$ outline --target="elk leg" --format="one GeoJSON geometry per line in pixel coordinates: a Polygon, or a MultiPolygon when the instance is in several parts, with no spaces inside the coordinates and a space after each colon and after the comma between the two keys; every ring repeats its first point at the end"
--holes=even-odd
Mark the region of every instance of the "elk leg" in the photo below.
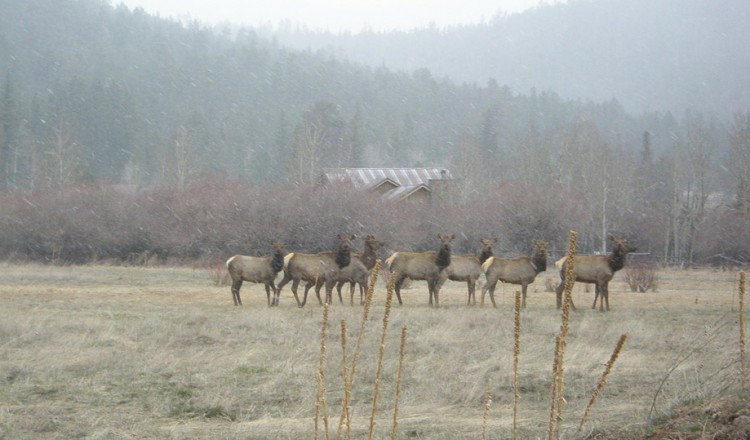
{"type": "MultiPolygon", "coordinates": [[[[300,280],[298,279],[293,279],[291,289],[293,293],[298,306],[300,308],[304,306],[304,303],[301,303],[298,296],[298,293],[297,293],[300,280]]],[[[279,290],[281,290],[281,287],[279,287],[279,290]]],[[[282,284],[283,286],[283,282],[282,280],[282,284]]]]}
{"type": "MultiPolygon", "coordinates": [[[[326,297],[325,304],[332,305],[332,297],[333,289],[337,282],[333,281],[328,281],[325,283],[326,293],[326,297]]],[[[339,289],[339,297],[341,301],[341,293],[339,289]]],[[[340,302],[343,303],[343,301],[340,302]]]]}
{"type": "Polygon", "coordinates": [[[404,280],[405,280],[405,277],[399,277],[395,283],[395,293],[396,293],[399,304],[399,305],[403,305],[402,300],[400,293],[400,290],[404,280]]]}
{"type": "Polygon", "coordinates": [[[336,287],[338,295],[340,302],[340,304],[343,304],[342,289],[343,286],[345,282],[341,281],[340,281],[336,283],[336,287]]]}
{"type": "Polygon", "coordinates": [[[439,292],[447,277],[446,277],[434,281],[433,288],[433,294],[435,302],[435,307],[439,307],[439,292]]]}
{"type": "Polygon", "coordinates": [[[524,283],[522,283],[522,304],[521,308],[525,309],[526,307],[527,288],[528,284],[524,283]]]}
{"type": "Polygon", "coordinates": [[[310,289],[315,285],[315,289],[316,295],[320,305],[322,305],[322,303],[320,295],[320,287],[318,287],[318,284],[312,281],[308,281],[305,287],[304,297],[303,302],[303,307],[306,303],[307,297],[310,289]]]}
{"type": "MultiPolygon", "coordinates": [[[[284,276],[281,281],[276,287],[275,298],[275,305],[279,305],[279,301],[280,293],[282,289],[291,279],[286,271],[284,271],[284,276]]],[[[299,301],[297,297],[296,290],[293,289],[293,290],[298,307],[299,305],[299,301]]]]}
{"type": "Polygon", "coordinates": [[[272,301],[270,305],[273,306],[278,306],[279,300],[279,291],[273,281],[271,281],[270,285],[272,289],[273,293],[273,297],[272,301]]]}
{"type": "MultiPolygon", "coordinates": [[[[599,299],[600,293],[600,287],[598,281],[595,285],[595,296],[594,301],[592,305],[592,309],[596,309],[597,300],[599,299]]],[[[602,296],[602,300],[603,302],[603,298],[602,296]]]]}
{"type": "MultiPolygon", "coordinates": [[[[560,309],[562,305],[562,294],[565,288],[565,283],[564,278],[558,286],[556,292],[557,305],[557,309],[560,309]]],[[[572,298],[572,293],[571,291],[570,304],[572,310],[577,310],[572,298]]]]}
{"type": "Polygon", "coordinates": [[[433,285],[433,287],[434,307],[439,307],[439,295],[440,285],[443,283],[435,282],[433,285]]]}
{"type": "Polygon", "coordinates": [[[432,280],[428,280],[427,283],[428,284],[429,300],[428,304],[433,307],[433,294],[435,286],[435,282],[432,280]]]}
{"type": "Polygon", "coordinates": [[[240,296],[240,289],[242,285],[243,281],[241,278],[240,279],[234,280],[233,280],[231,289],[233,301],[235,306],[242,305],[241,303],[240,296]]]}
{"type": "Polygon", "coordinates": [[[468,296],[467,305],[471,305],[472,296],[473,298],[474,296],[474,304],[476,304],[476,301],[474,295],[474,286],[471,280],[467,281],[468,296]]]}
{"type": "Polygon", "coordinates": [[[267,296],[267,303],[270,308],[271,305],[270,286],[268,283],[265,283],[265,288],[267,296]]]}
{"type": "Polygon", "coordinates": [[[492,282],[487,282],[482,289],[482,295],[481,299],[480,306],[483,306],[486,293],[489,291],[490,298],[494,308],[497,308],[494,297],[494,291],[497,283],[497,279],[492,282]]]}
{"type": "Polygon", "coordinates": [[[557,287],[556,290],[556,307],[558,310],[561,309],[562,305],[562,294],[565,287],[565,285],[564,278],[557,287]]]}
{"type": "Polygon", "coordinates": [[[608,283],[604,282],[601,288],[600,310],[603,311],[604,302],[606,301],[606,311],[610,311],[610,309],[608,297],[608,283]]]}

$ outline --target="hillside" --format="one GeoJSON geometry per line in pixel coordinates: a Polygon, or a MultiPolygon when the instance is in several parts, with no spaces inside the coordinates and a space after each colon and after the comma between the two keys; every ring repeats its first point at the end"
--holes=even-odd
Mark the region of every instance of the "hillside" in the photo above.
{"type": "MultiPolygon", "coordinates": [[[[733,69],[744,64],[746,56],[725,57],[730,42],[745,31],[718,19],[708,21],[724,30],[699,40],[680,40],[680,57],[690,64],[679,71],[640,66],[659,92],[663,75],[671,78],[674,95],[706,105],[703,111],[675,105],[676,111],[629,112],[621,102],[644,94],[666,104],[653,92],[620,92],[602,82],[621,74],[635,90],[641,87],[629,67],[640,57],[608,49],[607,40],[623,47],[650,47],[627,33],[611,34],[628,22],[584,28],[582,12],[595,7],[612,16],[617,0],[542,7],[477,27],[382,35],[343,36],[337,41],[388,42],[405,71],[380,61],[375,66],[312,46],[301,51],[252,29],[207,28],[199,23],[166,20],[102,0],[0,0],[0,227],[0,254],[36,259],[59,258],[60,245],[72,243],[76,262],[107,254],[119,259],[162,243],[174,254],[195,259],[236,239],[235,228],[242,228],[243,243],[258,242],[264,223],[240,224],[235,215],[243,210],[279,215],[274,226],[305,236],[310,225],[295,226],[295,218],[314,219],[321,230],[363,230],[368,223],[390,234],[413,234],[415,246],[438,233],[457,231],[472,247],[479,234],[501,235],[512,248],[525,250],[533,238],[562,239],[570,229],[581,233],[581,246],[588,251],[606,247],[610,232],[639,238],[640,247],[666,263],[748,261],[745,236],[750,236],[750,115],[726,116],[733,107],[721,100],[727,94],[741,100],[749,71],[733,69]],[[456,179],[449,196],[429,209],[368,218],[366,210],[341,216],[345,206],[312,193],[324,167],[382,167],[446,166],[456,179]],[[511,70],[525,66],[535,73],[522,75],[530,90],[511,77],[469,82],[451,81],[445,68],[426,62],[439,49],[444,63],[476,70],[493,60],[511,70]],[[579,55],[599,54],[596,69],[563,50],[574,39],[554,39],[562,50],[549,52],[534,36],[550,34],[557,25],[580,37],[579,55]],[[603,99],[565,99],[570,84],[589,90],[607,90],[603,99]],[[167,231],[194,230],[198,218],[207,226],[197,233],[163,235],[162,217],[181,220],[167,231]],[[412,225],[389,229],[383,225],[408,215],[415,219],[412,225]],[[712,105],[727,110],[723,116],[709,110],[712,105]],[[277,194],[286,194],[293,202],[280,203],[277,194]],[[60,215],[54,228],[44,220],[60,215]],[[699,71],[719,76],[698,78],[699,71]]],[[[740,21],[746,8],[738,6],[725,14],[740,21]]],[[[651,60],[673,60],[655,47],[651,60]]],[[[374,44],[371,55],[388,49],[374,44]]],[[[666,37],[662,45],[679,47],[666,37]]],[[[634,6],[624,16],[643,10],[634,6]]]]}
{"type": "Polygon", "coordinates": [[[418,29],[410,32],[383,33],[367,32],[356,34],[333,35],[288,29],[277,30],[274,35],[282,43],[295,48],[325,48],[335,54],[361,63],[408,71],[419,68],[429,68],[436,76],[447,76],[456,81],[485,84],[490,77],[518,92],[527,93],[532,89],[554,91],[566,99],[617,100],[630,112],[669,111],[680,115],[685,109],[716,114],[724,118],[750,107],[750,94],[745,86],[750,80],[750,51],[745,43],[750,39],[750,3],[740,0],[718,3],[708,0],[573,0],[564,3],[540,6],[524,13],[496,16],[490,22],[475,26],[418,29]]]}
{"type": "MultiPolygon", "coordinates": [[[[424,68],[407,73],[366,66],[318,52],[286,49],[248,29],[232,32],[156,18],[138,9],[133,11],[98,0],[28,1],[24,2],[0,1],[0,65],[8,125],[5,142],[17,145],[45,143],[47,138],[69,139],[76,144],[74,179],[142,182],[149,183],[175,173],[164,163],[187,160],[191,173],[225,171],[255,181],[306,181],[322,166],[381,166],[444,165],[452,160],[460,141],[470,136],[482,144],[479,149],[494,154],[523,142],[530,124],[543,131],[559,131],[579,121],[595,124],[610,145],[638,146],[644,129],[660,132],[676,129],[671,115],[655,115],[639,121],[627,113],[615,99],[601,103],[565,101],[553,92],[518,94],[500,82],[479,86],[460,85],[440,78],[424,68]],[[314,149],[321,154],[304,160],[311,169],[298,169],[293,158],[312,146],[302,144],[312,126],[323,127],[314,149]],[[182,150],[175,152],[174,141],[179,140],[182,150]]],[[[667,149],[669,136],[654,136],[655,150],[667,149]]],[[[32,151],[13,152],[14,156],[31,161],[32,151]]],[[[34,164],[20,164],[13,169],[33,168],[34,164]]]]}

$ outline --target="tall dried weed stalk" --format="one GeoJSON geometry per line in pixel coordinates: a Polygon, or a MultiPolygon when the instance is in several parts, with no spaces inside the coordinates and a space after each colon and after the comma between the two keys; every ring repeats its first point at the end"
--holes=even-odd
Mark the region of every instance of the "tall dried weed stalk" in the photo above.
{"type": "Polygon", "coordinates": [[[548,440],[552,440],[554,437],[556,423],[555,422],[556,411],[558,400],[558,385],[559,383],[558,378],[560,371],[559,363],[561,359],[560,352],[561,338],[558,333],[555,337],[555,349],[553,361],[552,376],[550,391],[550,413],[548,425],[548,440]]]}
{"type": "Polygon", "coordinates": [[[370,277],[365,299],[360,326],[355,343],[354,353],[348,373],[348,377],[345,379],[344,392],[344,396],[342,404],[342,411],[337,432],[336,438],[340,439],[344,424],[346,422],[347,438],[351,438],[351,427],[350,406],[353,382],[355,377],[356,368],[361,352],[361,345],[369,315],[376,283],[381,265],[381,260],[377,260],[375,265],[372,270],[370,277]]]}
{"type": "Polygon", "coordinates": [[[746,375],[745,352],[745,340],[744,317],[744,307],[745,283],[746,275],[744,271],[740,271],[739,292],[739,347],[740,365],[741,387],[744,391],[746,387],[746,375]]]}
{"type": "Polygon", "coordinates": [[[486,437],[488,422],[489,414],[492,402],[492,385],[489,381],[485,395],[484,404],[484,408],[482,428],[482,440],[486,440],[487,436],[486,437]]]}
{"type": "Polygon", "coordinates": [[[348,380],[348,376],[347,355],[346,357],[347,349],[347,344],[346,329],[347,331],[346,320],[341,319],[341,338],[342,360],[342,378],[343,386],[346,387],[348,380]]]}
{"type": "Polygon", "coordinates": [[[569,244],[566,265],[564,292],[564,297],[562,307],[562,321],[560,330],[556,338],[551,390],[550,395],[551,402],[550,409],[550,415],[548,429],[548,439],[559,438],[560,434],[560,425],[563,419],[562,415],[564,403],[564,354],[566,346],[566,339],[569,329],[570,310],[572,303],[572,289],[575,282],[573,272],[577,242],[577,233],[574,231],[570,231],[569,244]]]}
{"type": "Polygon", "coordinates": [[[514,364],[513,368],[514,380],[513,387],[514,391],[513,412],[513,421],[512,436],[513,440],[517,439],[517,422],[518,404],[520,399],[519,384],[518,368],[520,352],[521,317],[521,291],[516,291],[515,295],[514,318],[514,364]]]}
{"type": "Polygon", "coordinates": [[[377,410],[377,403],[384,356],[385,347],[385,343],[393,295],[395,289],[396,277],[392,275],[388,283],[387,292],[381,337],[379,351],[378,364],[376,372],[373,396],[368,438],[372,440],[374,435],[375,421],[377,410]]]}
{"type": "Polygon", "coordinates": [[[405,325],[402,329],[401,335],[399,357],[399,364],[397,372],[395,394],[395,399],[393,417],[393,421],[390,440],[395,440],[398,423],[398,414],[400,394],[404,363],[405,351],[407,336],[407,328],[405,325]]]}
{"type": "Polygon", "coordinates": [[[328,329],[328,321],[329,305],[325,303],[323,310],[323,315],[321,327],[321,343],[319,365],[317,376],[317,394],[315,406],[314,431],[314,438],[317,439],[319,430],[319,420],[321,413],[324,421],[325,437],[327,440],[329,438],[328,417],[325,399],[324,369],[326,354],[326,345],[328,329]]]}
{"type": "Polygon", "coordinates": [[[592,407],[605,384],[608,376],[614,363],[617,359],[622,348],[627,338],[627,334],[622,334],[620,337],[612,353],[608,362],[606,363],[605,370],[600,378],[581,419],[577,431],[577,435],[579,435],[588,416],[592,407]]]}

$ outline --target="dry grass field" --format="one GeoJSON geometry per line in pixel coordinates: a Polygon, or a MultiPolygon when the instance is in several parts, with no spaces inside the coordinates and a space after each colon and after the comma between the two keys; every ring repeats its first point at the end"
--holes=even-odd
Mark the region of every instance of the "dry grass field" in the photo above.
{"type": "MultiPolygon", "coordinates": [[[[0,265],[0,439],[74,438],[275,439],[313,438],[322,310],[313,294],[305,308],[297,308],[288,286],[282,293],[280,308],[267,308],[264,287],[245,283],[242,290],[243,307],[233,307],[229,286],[215,286],[207,269],[154,267],[0,265]]],[[[653,432],[659,419],[686,402],[712,402],[739,389],[738,273],[731,271],[661,271],[658,292],[630,293],[618,273],[610,287],[611,312],[591,311],[593,296],[577,284],[572,295],[579,310],[572,313],[565,362],[565,407],[560,438],[614,438],[629,433],[637,437],[653,432]],[[620,334],[629,336],[580,435],[575,436],[579,421],[620,334]]],[[[397,438],[444,439],[482,439],[485,394],[489,386],[493,397],[487,421],[486,438],[496,439],[512,437],[513,389],[513,285],[498,285],[499,308],[466,306],[466,289],[463,283],[447,282],[441,293],[441,308],[428,308],[426,285],[416,282],[402,292],[404,306],[394,305],[390,315],[376,418],[375,438],[390,438],[401,328],[408,328],[399,406],[397,438]]],[[[555,270],[548,270],[529,288],[528,307],[522,312],[517,438],[546,438],[550,409],[550,388],[555,335],[561,325],[553,294],[545,291],[545,278],[558,278],[555,270]]],[[[353,386],[351,431],[353,438],[367,438],[387,290],[381,278],[377,286],[353,386]]],[[[342,375],[341,320],[347,321],[347,358],[350,362],[363,308],[336,302],[330,310],[324,385],[331,438],[335,438],[343,393],[342,375]]],[[[687,418],[682,431],[699,433],[707,420],[687,418]]],[[[326,438],[321,418],[319,438],[326,438]]]]}

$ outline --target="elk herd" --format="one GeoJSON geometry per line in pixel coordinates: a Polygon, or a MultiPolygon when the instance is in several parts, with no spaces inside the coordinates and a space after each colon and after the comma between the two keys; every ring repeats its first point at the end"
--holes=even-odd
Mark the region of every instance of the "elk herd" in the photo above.
{"type": "MultiPolygon", "coordinates": [[[[357,237],[349,234],[340,234],[337,250],[310,254],[295,252],[283,253],[284,243],[273,242],[273,255],[260,257],[236,255],[228,259],[226,264],[231,280],[231,292],[235,305],[241,305],[240,289],[244,281],[264,284],[269,307],[278,305],[281,290],[289,282],[298,307],[304,307],[310,289],[314,287],[319,304],[324,303],[319,291],[325,286],[325,303],[331,304],[334,287],[342,304],[343,300],[341,288],[348,283],[350,287],[350,304],[354,303],[355,287],[359,287],[361,305],[368,286],[370,273],[377,261],[377,252],[383,246],[372,234],[363,238],[364,249],[361,253],[352,251],[352,242],[357,237]],[[304,281],[304,292],[301,302],[298,293],[298,286],[304,281]],[[282,271],[284,276],[277,286],[275,281],[282,271]]],[[[547,267],[549,243],[541,240],[534,241],[532,255],[513,258],[500,258],[493,255],[494,239],[482,239],[480,254],[452,255],[452,243],[456,236],[439,234],[437,250],[422,252],[395,252],[384,261],[393,278],[397,300],[402,306],[401,289],[406,279],[427,281],[430,305],[439,306],[439,292],[446,280],[466,282],[468,291],[467,305],[476,304],[475,288],[483,274],[486,281],[483,287],[480,305],[484,304],[485,295],[489,292],[491,303],[496,307],[494,292],[498,281],[522,286],[522,307],[526,307],[527,288],[547,267]]],[[[594,309],[600,296],[600,311],[609,310],[608,284],[616,272],[624,267],[626,254],[637,250],[623,237],[610,237],[613,247],[609,255],[575,256],[572,269],[573,282],[595,284],[594,309]]],[[[571,263],[564,257],[555,264],[560,270],[561,281],[556,289],[557,309],[561,307],[567,266],[571,263]]]]}

